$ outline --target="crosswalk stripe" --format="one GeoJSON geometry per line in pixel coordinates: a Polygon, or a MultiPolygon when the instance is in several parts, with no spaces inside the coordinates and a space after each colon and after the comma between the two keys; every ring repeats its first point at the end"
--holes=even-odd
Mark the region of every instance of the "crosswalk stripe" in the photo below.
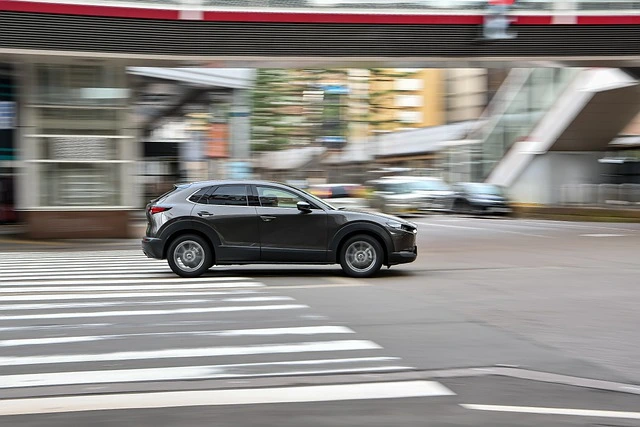
{"type": "Polygon", "coordinates": [[[161,260],[141,258],[142,259],[118,258],[113,258],[111,259],[95,259],[73,260],[67,260],[63,259],[59,260],[35,259],[31,261],[0,261],[0,267],[23,266],[38,267],[36,266],[49,267],[60,265],[62,267],[67,265],[92,267],[100,265],[138,265],[142,267],[153,265],[159,265],[166,262],[161,260]]]}
{"type": "MultiPolygon", "coordinates": [[[[177,284],[184,283],[200,283],[205,282],[210,283],[223,282],[250,281],[251,279],[243,277],[234,277],[201,277],[191,278],[171,277],[155,278],[133,279],[122,279],[94,278],[85,280],[61,280],[57,278],[53,280],[46,280],[46,285],[58,285],[63,286],[82,285],[87,284],[90,279],[90,284],[135,284],[156,283],[160,281],[163,283],[173,283],[177,284]]],[[[9,281],[2,282],[2,286],[28,286],[22,281],[9,281]]],[[[42,285],[38,280],[33,286],[42,285]]]]}
{"type": "Polygon", "coordinates": [[[4,288],[0,287],[0,294],[25,293],[34,293],[38,295],[42,292],[63,292],[68,291],[77,292],[88,291],[92,292],[107,291],[122,291],[128,289],[132,292],[144,290],[159,290],[164,289],[171,290],[175,290],[177,284],[180,289],[212,289],[235,288],[246,288],[265,287],[265,284],[258,282],[212,283],[197,283],[191,284],[186,282],[169,285],[138,285],[133,288],[129,288],[123,285],[111,286],[103,286],[105,285],[95,286],[90,285],[84,286],[39,286],[35,285],[26,287],[18,287],[4,288]]]}
{"type": "Polygon", "coordinates": [[[207,336],[230,337],[255,336],[301,335],[342,334],[353,334],[355,332],[349,328],[340,326],[312,326],[309,327],[269,328],[255,329],[200,331],[156,332],[136,333],[90,336],[80,336],[26,339],[0,340],[0,347],[11,347],[33,345],[37,345],[60,344],[82,342],[91,342],[125,338],[140,337],[177,336],[207,336]]]}
{"type": "Polygon", "coordinates": [[[0,321],[15,320],[59,319],[109,317],[134,316],[168,315],[222,312],[256,311],[279,310],[287,310],[309,308],[307,305],[297,304],[283,304],[281,305],[243,306],[213,307],[191,308],[159,310],[141,310],[119,311],[91,312],[79,312],[57,313],[26,315],[18,315],[4,316],[0,317],[0,321]]]}
{"type": "Polygon", "coordinates": [[[398,358],[373,357],[369,358],[337,359],[329,359],[283,362],[193,366],[112,370],[23,374],[0,376],[0,388],[15,388],[89,384],[119,383],[153,381],[236,378],[250,377],[254,378],[261,377],[289,375],[303,375],[334,374],[357,371],[362,373],[407,370],[412,368],[400,365],[362,366],[355,366],[351,368],[300,369],[300,366],[345,365],[358,363],[389,362],[398,358]],[[260,372],[238,373],[242,368],[268,368],[273,366],[297,369],[292,371],[287,369],[273,372],[260,372]]]}
{"type": "Polygon", "coordinates": [[[281,387],[249,389],[207,390],[92,395],[18,399],[8,399],[0,402],[0,415],[16,415],[92,411],[103,410],[206,406],[317,402],[420,397],[447,396],[455,394],[439,383],[430,381],[417,380],[411,381],[349,384],[313,386],[281,387]]]}
{"type": "Polygon", "coordinates": [[[110,265],[89,266],[85,265],[80,266],[74,265],[65,265],[63,270],[59,267],[54,268],[29,266],[28,268],[24,267],[15,268],[1,268],[2,273],[9,275],[22,275],[26,276],[34,274],[41,274],[58,273],[62,274],[69,273],[86,274],[90,269],[97,274],[125,271],[126,272],[133,271],[139,273],[160,273],[171,272],[166,262],[160,262],[154,264],[136,267],[118,264],[110,265]]]}
{"type": "Polygon", "coordinates": [[[283,296],[266,296],[262,297],[244,297],[200,299],[188,299],[184,300],[180,299],[157,300],[147,301],[127,301],[76,303],[45,303],[0,305],[0,311],[38,310],[60,309],[83,308],[112,307],[119,306],[142,305],[162,305],[185,304],[213,303],[216,302],[239,302],[243,303],[254,302],[287,301],[292,301],[294,298],[283,296]]]}
{"type": "Polygon", "coordinates": [[[195,290],[191,292],[138,292],[137,289],[133,289],[128,292],[96,293],[61,294],[45,295],[41,294],[37,295],[18,295],[0,296],[0,302],[4,302],[13,301],[17,302],[22,301],[30,301],[34,302],[39,301],[74,300],[106,299],[127,298],[167,297],[184,296],[190,296],[194,297],[205,296],[239,295],[248,294],[257,294],[259,291],[249,289],[221,291],[207,291],[195,290]]]}
{"type": "Polygon", "coordinates": [[[284,344],[264,344],[258,345],[206,347],[185,349],[173,349],[149,350],[93,354],[46,355],[34,356],[0,357],[0,366],[18,366],[44,364],[57,364],[89,362],[118,361],[156,359],[164,359],[202,357],[236,356],[245,355],[275,354],[363,350],[382,349],[379,345],[371,341],[363,340],[339,340],[337,341],[326,341],[304,342],[284,344]]]}
{"type": "Polygon", "coordinates": [[[0,284],[7,282],[33,281],[38,282],[64,279],[83,280],[90,280],[108,278],[112,278],[117,280],[124,279],[140,279],[144,278],[158,280],[169,278],[176,278],[176,275],[168,269],[163,271],[135,272],[102,272],[91,274],[76,272],[42,273],[33,273],[21,275],[12,275],[0,276],[0,284]]]}

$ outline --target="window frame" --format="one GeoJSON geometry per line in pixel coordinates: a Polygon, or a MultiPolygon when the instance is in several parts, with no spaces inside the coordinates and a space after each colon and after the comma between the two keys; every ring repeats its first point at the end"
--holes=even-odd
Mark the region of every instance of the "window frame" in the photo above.
{"type": "Polygon", "coordinates": [[[254,197],[257,198],[257,203],[256,207],[264,208],[281,209],[297,209],[297,206],[293,208],[292,207],[270,206],[262,206],[261,197],[258,188],[266,188],[290,193],[295,195],[302,201],[307,202],[311,206],[312,210],[316,210],[325,211],[326,209],[319,205],[314,201],[305,196],[304,193],[298,192],[295,188],[291,187],[284,187],[276,186],[265,184],[253,184],[252,187],[254,193],[254,197]]]}

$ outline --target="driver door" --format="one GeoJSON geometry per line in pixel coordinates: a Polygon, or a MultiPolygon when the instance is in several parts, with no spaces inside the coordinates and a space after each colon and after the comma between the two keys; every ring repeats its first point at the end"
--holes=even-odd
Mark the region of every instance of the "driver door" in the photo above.
{"type": "Polygon", "coordinates": [[[326,262],[327,258],[328,226],[328,216],[326,212],[301,196],[287,189],[265,185],[256,185],[255,189],[259,201],[257,209],[261,248],[261,260],[269,262],[326,262]],[[310,212],[300,211],[296,204],[300,201],[308,202],[312,207],[310,212]]]}

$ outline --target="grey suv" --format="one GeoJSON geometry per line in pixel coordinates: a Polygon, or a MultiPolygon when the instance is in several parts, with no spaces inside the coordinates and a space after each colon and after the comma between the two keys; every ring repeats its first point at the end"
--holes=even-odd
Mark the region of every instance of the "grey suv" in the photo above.
{"type": "Polygon", "coordinates": [[[214,265],[270,263],[330,264],[339,263],[346,274],[353,277],[367,277],[376,273],[381,267],[414,261],[417,255],[416,238],[417,229],[414,224],[392,216],[356,211],[341,210],[299,189],[279,183],[260,181],[209,181],[175,186],[173,190],[150,202],[146,209],[148,224],[142,243],[143,252],[150,258],[167,259],[172,270],[181,277],[197,277],[214,265]]]}

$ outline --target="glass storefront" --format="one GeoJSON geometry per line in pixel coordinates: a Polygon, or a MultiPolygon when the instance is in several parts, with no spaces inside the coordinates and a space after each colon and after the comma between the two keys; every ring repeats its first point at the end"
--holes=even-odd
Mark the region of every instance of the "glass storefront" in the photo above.
{"type": "Polygon", "coordinates": [[[29,130],[23,135],[29,148],[27,160],[38,177],[37,183],[38,195],[32,199],[31,204],[38,208],[57,207],[90,207],[103,206],[116,207],[126,205],[123,195],[126,174],[136,157],[131,146],[135,141],[128,126],[130,111],[125,67],[116,64],[103,63],[90,65],[62,64],[29,64],[31,77],[35,80],[25,106],[29,130]]]}

